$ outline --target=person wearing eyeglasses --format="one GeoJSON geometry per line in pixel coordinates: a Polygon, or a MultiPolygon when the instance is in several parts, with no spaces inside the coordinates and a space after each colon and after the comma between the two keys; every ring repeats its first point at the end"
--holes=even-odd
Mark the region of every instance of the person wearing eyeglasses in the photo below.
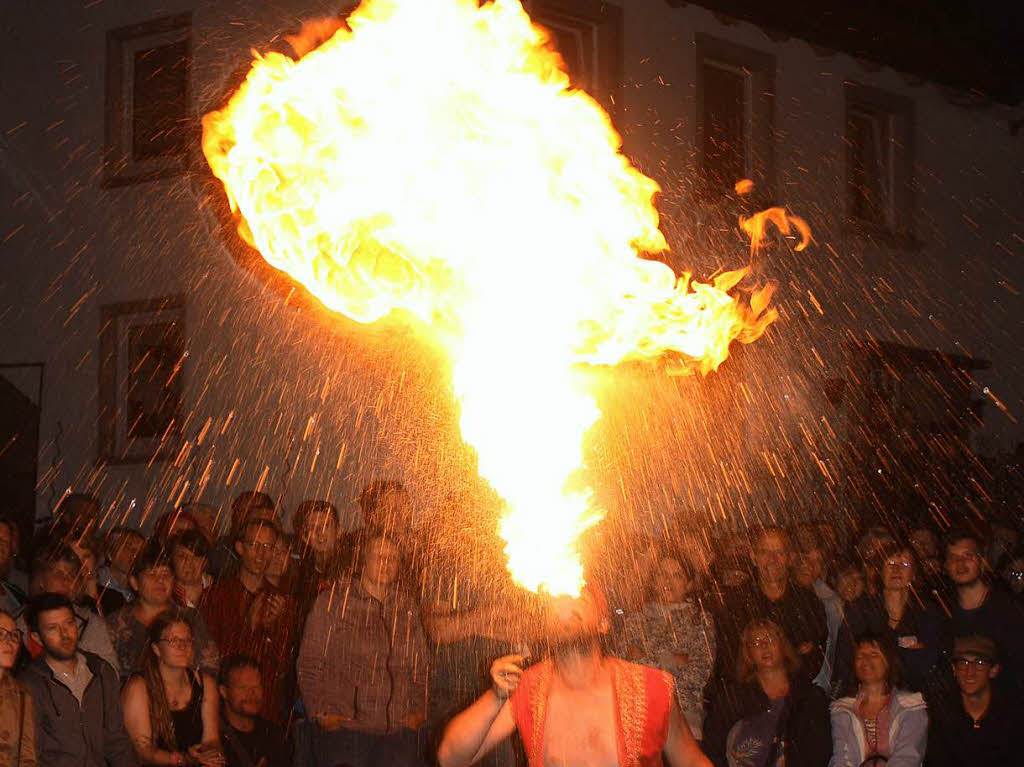
{"type": "Polygon", "coordinates": [[[297,631],[295,600],[268,582],[265,576],[275,546],[281,534],[275,523],[261,519],[252,519],[242,526],[235,547],[238,558],[238,568],[220,579],[203,594],[199,607],[212,634],[224,656],[242,654],[254,657],[259,664],[264,687],[264,706],[261,715],[279,724],[283,724],[287,714],[283,688],[292,660],[297,631]]]}
{"type": "MultiPolygon", "coordinates": [[[[108,627],[120,661],[122,681],[135,671],[139,663],[146,658],[148,628],[157,617],[174,607],[173,596],[175,581],[170,551],[161,543],[154,541],[147,545],[135,560],[129,582],[137,595],[136,599],[108,618],[108,627]]],[[[211,674],[216,674],[219,665],[220,653],[199,611],[183,607],[182,611],[189,623],[196,641],[195,654],[199,667],[211,674]]]]}
{"type": "Polygon", "coordinates": [[[968,530],[953,531],[947,539],[945,550],[945,565],[947,575],[955,587],[955,599],[951,600],[949,617],[944,626],[943,648],[948,652],[952,645],[952,638],[977,634],[991,638],[996,644],[1003,663],[996,684],[1019,698],[1024,695],[1024,604],[1005,591],[995,588],[988,578],[989,568],[983,556],[984,544],[980,537],[968,530]]]}
{"type": "Polygon", "coordinates": [[[223,767],[225,760],[220,742],[219,723],[219,697],[216,682],[212,676],[195,668],[195,642],[190,624],[182,611],[176,608],[162,613],[149,625],[146,650],[138,672],[129,679],[121,693],[126,728],[139,759],[146,766],[182,767],[187,764],[205,767],[223,767]]]}
{"type": "Polygon", "coordinates": [[[742,767],[749,764],[764,767],[827,767],[832,751],[832,743],[828,699],[824,691],[800,671],[801,658],[780,627],[772,621],[754,620],[744,628],[739,640],[734,680],[721,680],[709,684],[705,694],[707,713],[704,725],[702,748],[715,767],[742,767]]]}
{"type": "Polygon", "coordinates": [[[22,767],[36,767],[35,729],[32,697],[28,690],[11,675],[21,644],[21,633],[11,615],[5,610],[0,610],[0,764],[22,767]]]}
{"type": "MultiPolygon", "coordinates": [[[[54,593],[44,593],[31,601],[26,610],[26,620],[32,640],[44,649],[43,655],[33,660],[18,679],[31,693],[34,717],[36,753],[39,765],[47,767],[137,767],[138,761],[125,727],[119,692],[119,679],[113,667],[99,656],[82,649],[79,644],[79,621],[68,596],[54,593]]],[[[8,636],[5,645],[11,644],[8,636]]]]}
{"type": "Polygon", "coordinates": [[[952,695],[939,696],[929,701],[931,722],[925,767],[1019,767],[1024,764],[1024,751],[1020,743],[1021,728],[1024,723],[1024,705],[1019,697],[1009,695],[994,683],[1002,671],[996,644],[991,638],[979,634],[955,638],[951,663],[956,689],[952,695]]]}
{"type": "Polygon", "coordinates": [[[859,637],[854,646],[854,677],[845,695],[831,705],[833,753],[830,767],[880,767],[887,764],[896,767],[921,767],[924,758],[928,726],[926,706],[922,694],[899,689],[899,663],[895,647],[890,638],[870,634],[859,637]]]}
{"type": "Polygon", "coordinates": [[[853,622],[864,627],[866,632],[881,638],[894,646],[902,668],[903,683],[906,689],[916,692],[924,691],[931,671],[938,661],[940,649],[940,629],[943,618],[937,605],[919,585],[918,561],[913,547],[905,543],[893,541],[881,549],[879,579],[882,589],[863,606],[864,614],[853,622]]]}

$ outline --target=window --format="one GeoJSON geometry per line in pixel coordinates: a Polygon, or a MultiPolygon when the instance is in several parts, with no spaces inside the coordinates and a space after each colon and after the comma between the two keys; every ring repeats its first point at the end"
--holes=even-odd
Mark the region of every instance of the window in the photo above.
{"type": "Polygon", "coordinates": [[[106,147],[104,167],[104,184],[111,185],[133,183],[176,174],[188,169],[197,135],[190,102],[191,48],[191,15],[185,13],[110,31],[107,37],[106,147]]]}
{"type": "Polygon", "coordinates": [[[564,60],[573,85],[587,91],[614,117],[622,75],[622,9],[600,0],[533,0],[525,4],[532,19],[551,33],[553,42],[564,60]]]}
{"type": "Polygon", "coordinates": [[[858,85],[846,84],[846,202],[848,219],[857,227],[877,232],[907,233],[910,225],[911,211],[911,190],[912,106],[908,100],[858,85]]]}
{"type": "Polygon", "coordinates": [[[768,195],[773,178],[773,139],[775,59],[771,55],[704,35],[697,35],[697,148],[703,183],[701,191],[706,198],[715,199],[731,192],[737,180],[751,178],[763,193],[768,195]]]}

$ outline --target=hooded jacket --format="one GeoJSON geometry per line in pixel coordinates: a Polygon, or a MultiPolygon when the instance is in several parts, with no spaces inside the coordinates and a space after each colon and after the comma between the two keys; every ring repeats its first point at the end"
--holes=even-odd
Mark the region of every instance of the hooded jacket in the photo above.
{"type": "MultiPolygon", "coordinates": [[[[887,763],[889,767],[921,767],[924,758],[928,732],[928,718],[925,702],[921,694],[898,690],[891,696],[889,740],[891,754],[887,763]]],[[[837,700],[831,705],[831,716],[833,739],[833,755],[829,767],[859,767],[868,758],[866,730],[857,712],[856,697],[845,697],[837,700]]]]}
{"type": "Polygon", "coordinates": [[[20,680],[33,696],[36,732],[36,749],[39,763],[48,767],[138,767],[139,762],[125,727],[120,698],[120,683],[112,666],[97,655],[79,650],[92,676],[85,689],[81,705],[68,687],[58,680],[43,656],[35,659],[21,675],[20,680]]]}

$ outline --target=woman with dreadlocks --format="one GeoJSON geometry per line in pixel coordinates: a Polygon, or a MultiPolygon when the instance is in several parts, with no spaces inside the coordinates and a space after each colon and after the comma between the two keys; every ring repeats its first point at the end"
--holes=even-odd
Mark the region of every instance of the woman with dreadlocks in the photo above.
{"type": "Polygon", "coordinates": [[[156,618],[149,627],[147,648],[137,670],[121,691],[126,726],[140,760],[144,765],[221,767],[224,763],[218,732],[218,695],[215,681],[211,676],[194,668],[194,636],[185,615],[177,610],[167,610],[156,618]]]}

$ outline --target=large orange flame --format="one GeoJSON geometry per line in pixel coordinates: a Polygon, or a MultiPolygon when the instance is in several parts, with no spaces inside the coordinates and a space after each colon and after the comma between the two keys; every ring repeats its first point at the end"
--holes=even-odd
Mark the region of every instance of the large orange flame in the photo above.
{"type": "Polygon", "coordinates": [[[366,324],[402,309],[433,330],[451,357],[463,438],[477,450],[480,473],[508,503],[501,525],[511,574],[526,589],[577,595],[583,583],[579,535],[603,516],[582,475],[584,435],[601,414],[575,366],[671,355],[673,372],[709,372],[725,360],[732,340],[753,341],[777,317],[762,289],[747,304],[728,294],[747,270],[723,273],[709,285],[678,278],[666,264],[637,256],[666,250],[653,200],[659,186],[628,163],[607,115],[590,96],[573,88],[544,30],[533,25],[517,0],[365,0],[337,33],[296,61],[279,54],[258,55],[244,83],[223,110],[205,115],[202,146],[212,170],[223,182],[244,237],[274,266],[285,271],[331,309],[366,324]]]}

